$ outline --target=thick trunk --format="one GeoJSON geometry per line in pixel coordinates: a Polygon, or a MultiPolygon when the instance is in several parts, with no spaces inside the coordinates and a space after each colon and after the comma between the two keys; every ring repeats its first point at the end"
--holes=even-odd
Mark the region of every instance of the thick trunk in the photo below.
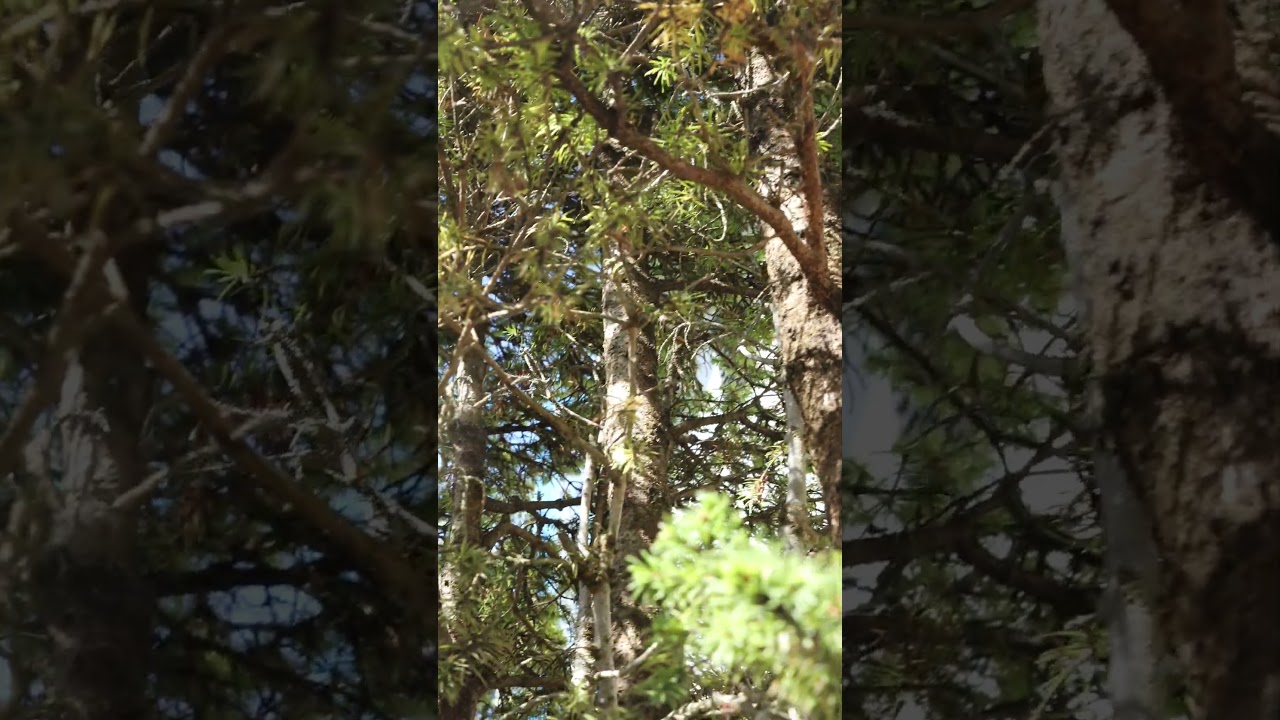
{"type": "MultiPolygon", "coordinates": [[[[482,417],[481,388],[484,376],[483,337],[482,333],[473,333],[472,337],[460,339],[460,362],[452,382],[451,414],[447,441],[453,446],[450,528],[448,542],[452,554],[441,565],[440,578],[441,616],[441,644],[451,646],[443,652],[459,653],[466,639],[460,629],[463,624],[461,604],[468,589],[466,573],[460,570],[456,551],[475,547],[480,540],[481,518],[485,493],[484,478],[487,434],[482,417]]],[[[477,704],[484,690],[478,676],[468,671],[461,680],[456,694],[441,693],[439,717],[443,720],[469,720],[475,717],[477,704]]]]}
{"type": "MultiPolygon", "coordinates": [[[[1063,114],[1057,132],[1065,228],[1075,228],[1079,276],[1097,392],[1094,398],[1101,452],[1112,457],[1147,523],[1160,563],[1152,605],[1162,639],[1181,662],[1194,718],[1273,720],[1280,711],[1280,495],[1271,480],[1280,472],[1280,427],[1270,420],[1280,397],[1280,266],[1273,242],[1203,167],[1201,154],[1187,148],[1198,136],[1181,128],[1141,51],[1102,0],[1063,3],[1043,1],[1039,9],[1045,79],[1056,111],[1063,114]]],[[[1149,673],[1127,672],[1142,683],[1149,673]]],[[[1127,677],[1121,667],[1112,678],[1127,677]]]]}
{"type": "MultiPolygon", "coordinates": [[[[143,464],[138,445],[150,397],[149,376],[135,351],[100,325],[68,360],[57,410],[54,474],[60,492],[60,503],[52,518],[50,543],[31,572],[32,595],[54,645],[52,687],[57,704],[76,720],[122,720],[151,717],[146,684],[151,646],[151,616],[154,600],[144,580],[136,540],[136,519],[131,511],[112,508],[113,501],[138,482],[143,464]]],[[[146,311],[147,264],[108,261],[108,267],[120,269],[135,312],[146,311]]]]}
{"type": "MultiPolygon", "coordinates": [[[[611,320],[605,320],[603,361],[605,366],[606,398],[599,444],[612,463],[612,474],[626,479],[614,478],[607,493],[609,526],[616,531],[609,582],[612,665],[622,671],[644,651],[651,619],[647,610],[636,605],[628,590],[626,560],[652,545],[664,513],[670,510],[672,494],[667,487],[667,466],[670,449],[666,410],[659,387],[657,347],[649,310],[655,299],[645,292],[640,279],[620,261],[605,282],[602,301],[604,314],[611,320]],[[623,485],[620,504],[617,498],[618,485],[623,485]]],[[[645,707],[640,699],[626,695],[640,677],[633,671],[620,675],[617,690],[621,705],[638,713],[638,717],[662,717],[662,711],[645,707]]]]}
{"type": "MultiPolygon", "coordinates": [[[[841,325],[833,305],[816,293],[797,259],[773,229],[765,224],[766,257],[775,327],[778,333],[785,384],[796,400],[803,423],[803,444],[821,488],[833,544],[838,546],[841,538],[841,503],[839,491],[841,460],[841,325]]],[[[779,101],[759,102],[751,111],[753,152],[766,162],[760,193],[780,205],[782,211],[806,242],[810,236],[810,203],[814,200],[800,191],[802,171],[796,143],[785,121],[796,117],[797,109],[779,101]]],[[[822,237],[828,267],[821,269],[834,279],[840,276],[840,223],[836,208],[837,194],[828,189],[821,201],[822,237]]],[[[775,74],[763,57],[756,55],[751,62],[751,86],[758,87],[775,81],[775,74]]]]}

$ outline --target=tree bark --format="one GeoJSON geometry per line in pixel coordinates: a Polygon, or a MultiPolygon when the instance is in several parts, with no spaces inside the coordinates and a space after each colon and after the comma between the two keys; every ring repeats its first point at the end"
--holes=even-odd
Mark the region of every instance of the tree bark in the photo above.
{"type": "MultiPolygon", "coordinates": [[[[481,536],[481,522],[485,492],[484,482],[487,434],[482,413],[482,385],[485,373],[483,333],[472,329],[471,337],[460,338],[459,366],[453,379],[448,441],[453,447],[450,532],[447,544],[452,552],[440,566],[441,628],[441,644],[451,646],[443,652],[466,652],[457,645],[464,643],[466,633],[459,630],[465,622],[461,605],[465,597],[468,579],[460,567],[456,552],[477,547],[481,536]]],[[[477,705],[485,689],[478,675],[466,672],[455,695],[440,694],[440,719],[445,720],[470,720],[475,717],[477,705]]]]}
{"type": "Polygon", "coordinates": [[[1265,218],[1252,213],[1248,194],[1223,179],[1221,168],[1206,161],[1204,117],[1188,117],[1187,100],[1165,53],[1145,54],[1140,43],[1160,33],[1130,7],[1122,23],[1104,0],[1041,1],[1038,16],[1046,84],[1057,116],[1057,150],[1061,165],[1063,227],[1076,229],[1079,283],[1096,392],[1093,398],[1100,452],[1113,459],[1149,529],[1159,561],[1151,603],[1162,644],[1173,650],[1185,675],[1192,715],[1198,719],[1274,720],[1280,710],[1280,494],[1271,480],[1280,470],[1280,427],[1272,419],[1280,393],[1280,263],[1265,218]]]}
{"type": "MultiPolygon", "coordinates": [[[[804,445],[822,489],[833,545],[841,539],[840,456],[840,227],[837,189],[820,183],[810,87],[792,82],[792,99],[769,96],[748,103],[753,120],[748,123],[752,155],[762,159],[764,174],[758,189],[751,189],[740,177],[718,170],[697,166],[673,156],[588,90],[574,71],[572,52],[562,52],[556,73],[562,85],[611,136],[678,178],[718,190],[760,219],[766,246],[766,263],[770,281],[775,324],[779,329],[785,382],[795,395],[804,421],[804,445]],[[797,119],[792,129],[784,118],[797,119]],[[822,228],[810,229],[819,217],[822,228]]],[[[775,81],[777,75],[762,54],[755,53],[745,74],[748,88],[760,88],[775,81]]]]}
{"type": "MultiPolygon", "coordinates": [[[[821,488],[833,546],[841,542],[841,499],[839,491],[841,460],[841,330],[836,308],[806,278],[816,272],[825,273],[838,292],[840,272],[840,226],[836,193],[829,187],[820,199],[801,191],[802,166],[796,136],[811,129],[797,128],[791,133],[783,119],[798,117],[798,107],[775,96],[755,104],[751,111],[752,151],[766,163],[759,192],[777,204],[790,223],[806,241],[814,235],[810,220],[814,201],[821,202],[822,227],[817,229],[824,252],[813,255],[826,258],[826,267],[807,271],[770,225],[763,226],[766,262],[775,324],[778,334],[785,384],[796,400],[803,422],[803,444],[821,488]]],[[[750,60],[749,87],[759,87],[775,81],[775,72],[764,57],[757,53],[750,60]]]]}
{"type": "MultiPolygon", "coordinates": [[[[152,717],[147,685],[154,599],[145,581],[138,551],[135,512],[111,506],[116,499],[139,481],[143,464],[139,444],[151,393],[149,374],[135,351],[100,322],[68,359],[62,382],[53,449],[57,458],[51,476],[60,492],[58,505],[52,516],[50,541],[31,569],[31,594],[54,645],[51,683],[56,705],[77,720],[121,720],[152,717]]],[[[129,298],[121,310],[146,315],[149,263],[139,257],[119,257],[90,272],[119,274],[129,298]]],[[[101,245],[85,252],[106,252],[101,245]]]]}
{"type": "MultiPolygon", "coordinates": [[[[605,406],[600,436],[600,447],[612,462],[607,499],[604,560],[610,563],[603,592],[608,595],[611,656],[602,669],[622,670],[639,657],[649,643],[648,632],[652,619],[648,610],[637,605],[627,587],[628,570],[625,562],[653,544],[663,515],[670,510],[674,493],[669,492],[667,473],[670,434],[667,411],[659,385],[658,358],[651,310],[656,299],[644,291],[643,283],[629,267],[626,246],[620,246],[606,260],[606,275],[602,298],[604,321],[605,406]]],[[[660,718],[666,713],[659,708],[647,706],[641,698],[627,695],[641,678],[634,668],[619,675],[616,690],[620,704],[643,718],[660,718]]],[[[603,636],[596,627],[597,640],[603,636]]]]}

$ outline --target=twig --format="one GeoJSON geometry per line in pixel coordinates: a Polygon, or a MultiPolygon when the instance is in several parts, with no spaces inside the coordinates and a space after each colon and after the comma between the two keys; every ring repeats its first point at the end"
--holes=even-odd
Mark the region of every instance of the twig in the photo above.
{"type": "Polygon", "coordinates": [[[817,251],[802,240],[784,212],[753,189],[740,177],[710,168],[728,165],[720,160],[709,160],[707,168],[696,166],[669,153],[631,125],[624,115],[607,106],[587,89],[572,67],[571,43],[567,46],[554,72],[565,88],[578,100],[585,111],[617,141],[655,163],[678,178],[721,191],[774,230],[787,249],[796,259],[815,296],[833,312],[838,312],[840,303],[839,293],[828,273],[825,262],[817,251]]]}

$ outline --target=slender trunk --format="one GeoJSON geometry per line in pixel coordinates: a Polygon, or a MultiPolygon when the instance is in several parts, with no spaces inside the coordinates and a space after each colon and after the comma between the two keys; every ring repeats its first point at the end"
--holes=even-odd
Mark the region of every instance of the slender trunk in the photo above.
{"type": "MultiPolygon", "coordinates": [[[[593,640],[591,629],[595,586],[583,577],[578,584],[575,620],[575,643],[571,665],[571,686],[585,690],[591,686],[589,676],[592,668],[593,640]]],[[[599,478],[592,460],[588,455],[583,475],[582,491],[579,509],[579,521],[577,548],[583,558],[591,553],[590,542],[592,535],[591,515],[594,502],[594,490],[599,478]]]]}
{"type": "Polygon", "coordinates": [[[803,421],[798,404],[792,392],[784,389],[784,406],[787,422],[788,467],[785,500],[785,518],[784,535],[790,548],[802,552],[815,548],[819,543],[810,521],[806,478],[806,457],[803,440],[803,421]]]}
{"type": "MultiPolygon", "coordinates": [[[[482,415],[481,392],[484,375],[483,334],[474,330],[469,337],[460,338],[459,366],[453,378],[448,440],[453,449],[451,497],[452,501],[448,547],[450,551],[440,569],[441,633],[442,653],[465,653],[466,634],[460,630],[465,625],[463,604],[468,588],[469,580],[459,561],[458,552],[476,548],[479,542],[485,488],[483,483],[487,436],[482,415]]],[[[444,720],[469,720],[475,716],[477,705],[484,689],[474,672],[466,672],[455,693],[442,693],[440,699],[440,717],[444,720]]]]}
{"type": "MultiPolygon", "coordinates": [[[[151,717],[147,688],[154,598],[144,579],[137,544],[136,517],[132,511],[111,507],[115,499],[138,482],[143,464],[139,443],[150,399],[149,375],[136,353],[101,322],[68,358],[57,414],[57,442],[49,445],[57,453],[53,467],[60,498],[52,519],[50,543],[34,567],[31,578],[33,597],[54,645],[52,687],[55,703],[76,720],[125,720],[151,717]]],[[[148,262],[125,257],[107,261],[103,269],[109,275],[120,273],[133,311],[144,316],[147,303],[148,262]]]]}
{"type": "MultiPolygon", "coordinates": [[[[1040,3],[1040,29],[1045,78],[1059,126],[1055,130],[1064,196],[1063,227],[1077,230],[1079,268],[1092,372],[1097,382],[1098,442],[1104,457],[1112,458],[1134,506],[1149,523],[1159,564],[1152,608],[1162,643],[1180,659],[1195,720],[1274,720],[1280,711],[1280,602],[1280,498],[1271,479],[1280,474],[1280,427],[1270,420],[1280,399],[1280,258],[1271,239],[1205,168],[1206,153],[1195,132],[1185,133],[1143,53],[1103,0],[1064,3],[1044,1],[1040,3]]],[[[1186,15],[1162,14],[1151,22],[1179,21],[1186,15]]],[[[1146,675],[1133,671],[1134,683],[1146,683],[1146,675]]]]}
{"type": "MultiPolygon", "coordinates": [[[[1151,523],[1123,470],[1105,444],[1093,440],[1093,482],[1099,493],[1104,534],[1105,586],[1099,612],[1109,634],[1108,689],[1115,711],[1115,720],[1157,720],[1163,717],[1167,699],[1161,659],[1164,652],[1153,609],[1158,593],[1158,553],[1151,530],[1151,523]]],[[[1060,233],[1078,311],[1087,327],[1090,314],[1080,247],[1081,237],[1071,199],[1056,182],[1051,190],[1063,219],[1060,233]]],[[[1090,399],[1082,425],[1088,433],[1096,434],[1101,410],[1097,385],[1089,389],[1090,399]]]]}
{"type": "MultiPolygon", "coordinates": [[[[646,648],[651,619],[646,609],[637,606],[627,588],[626,558],[637,555],[654,541],[663,514],[669,510],[672,494],[667,487],[667,460],[670,452],[666,410],[659,387],[658,358],[650,309],[656,299],[649,294],[637,274],[630,269],[625,246],[606,259],[602,304],[605,316],[603,361],[605,366],[606,398],[599,444],[611,461],[607,509],[609,521],[605,528],[604,559],[612,565],[605,574],[605,585],[596,598],[595,634],[598,649],[606,654],[597,670],[619,670],[616,692],[621,704],[648,718],[655,711],[627,694],[639,678],[632,664],[646,648]]],[[[602,689],[612,694],[611,682],[606,677],[602,689]]]]}
{"type": "Polygon", "coordinates": [[[1150,523],[1115,458],[1100,445],[1094,452],[1094,475],[1101,500],[1105,542],[1105,565],[1107,576],[1100,616],[1106,624],[1109,640],[1108,690],[1115,710],[1115,720],[1155,720],[1163,716],[1168,701],[1162,660],[1165,650],[1154,613],[1154,604],[1158,595],[1157,553],[1150,530],[1150,523]]]}

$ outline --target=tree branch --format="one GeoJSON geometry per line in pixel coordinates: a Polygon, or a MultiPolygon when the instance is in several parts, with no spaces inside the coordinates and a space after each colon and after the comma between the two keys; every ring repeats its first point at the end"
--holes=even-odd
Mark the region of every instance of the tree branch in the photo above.
{"type": "Polygon", "coordinates": [[[1214,184],[1265,228],[1275,242],[1280,239],[1280,145],[1280,139],[1270,132],[1244,101],[1243,84],[1235,63],[1234,32],[1226,0],[1188,0],[1173,4],[1159,0],[1106,0],[1124,30],[1133,37],[1151,68],[1151,73],[1172,107],[1174,120],[1189,157],[1214,184]]]}
{"type": "Polygon", "coordinates": [[[803,241],[783,212],[754,190],[741,178],[725,172],[698,167],[671,154],[657,145],[652,138],[640,132],[628,122],[625,116],[592,95],[575,73],[572,64],[572,43],[565,40],[565,49],[554,71],[566,90],[574,96],[589,115],[618,142],[660,166],[676,177],[722,192],[774,230],[798,263],[815,296],[834,312],[839,310],[839,293],[819,253],[803,241]]]}
{"type": "Polygon", "coordinates": [[[485,511],[500,514],[509,514],[519,512],[535,512],[541,510],[563,509],[578,504],[580,497],[567,497],[555,500],[518,500],[510,501],[493,498],[486,498],[484,504],[485,511]]]}
{"type": "Polygon", "coordinates": [[[801,188],[808,213],[806,233],[809,246],[814,250],[817,260],[824,268],[828,262],[824,231],[824,213],[825,199],[821,177],[820,159],[817,144],[817,127],[814,109],[812,81],[815,68],[808,50],[801,48],[796,51],[807,61],[807,66],[800,69],[799,81],[799,126],[793,136],[801,171],[801,188]]]}
{"type": "MultiPolygon", "coordinates": [[[[326,545],[363,571],[412,617],[421,618],[427,629],[435,631],[435,617],[423,611],[435,606],[431,583],[423,583],[419,571],[346,520],[325,502],[294,482],[292,478],[236,436],[236,427],[200,383],[177,358],[165,350],[128,307],[122,306],[107,317],[129,342],[165,377],[228,456],[247,472],[231,474],[230,478],[246,496],[263,503],[258,491],[264,490],[273,502],[273,512],[283,509],[319,531],[326,545]]],[[[65,245],[48,239],[29,245],[50,268],[65,276],[70,275],[76,266],[76,260],[65,245]]],[[[106,306],[112,302],[111,294],[99,277],[87,289],[86,300],[106,306]]]]}
{"type": "Polygon", "coordinates": [[[1005,163],[1014,159],[1023,146],[1023,140],[984,132],[968,128],[944,128],[917,124],[903,118],[865,108],[847,108],[844,115],[848,124],[845,132],[853,132],[856,139],[951,155],[970,156],[994,162],[1005,163]]]}
{"type": "Polygon", "coordinates": [[[1033,353],[1019,347],[995,341],[978,327],[971,317],[964,315],[956,315],[948,324],[948,329],[952,331],[971,348],[980,354],[992,357],[1012,365],[1020,366],[1034,373],[1055,378],[1064,378],[1074,374],[1076,362],[1074,358],[1033,353]]]}
{"type": "Polygon", "coordinates": [[[955,550],[958,557],[979,572],[1002,584],[1027,595],[1039,602],[1046,603],[1064,616],[1073,617],[1091,614],[1097,609],[1098,597],[1094,591],[1069,585],[1024,569],[1013,559],[1001,559],[989,552],[972,536],[958,543],[955,550]]]}
{"type": "Polygon", "coordinates": [[[868,538],[842,541],[843,560],[844,566],[858,565],[917,557],[941,551],[952,550],[966,539],[974,535],[977,521],[984,515],[999,508],[1002,502],[993,497],[978,503],[962,514],[917,528],[868,538]]]}

